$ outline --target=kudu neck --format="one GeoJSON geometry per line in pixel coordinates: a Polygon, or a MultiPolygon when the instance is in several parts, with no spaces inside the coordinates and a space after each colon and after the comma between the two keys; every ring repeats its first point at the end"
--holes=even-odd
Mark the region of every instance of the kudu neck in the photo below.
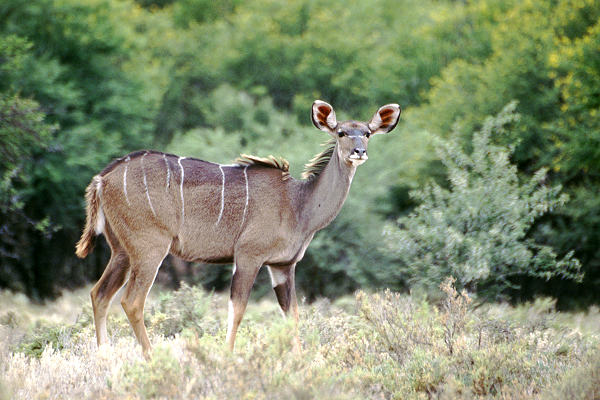
{"type": "Polygon", "coordinates": [[[356,171],[356,166],[349,165],[338,157],[338,150],[336,145],[329,162],[322,172],[315,178],[305,182],[305,189],[303,206],[301,214],[301,218],[305,223],[305,228],[310,232],[314,232],[327,226],[337,215],[341,209],[349,191],[352,180],[356,171]]]}

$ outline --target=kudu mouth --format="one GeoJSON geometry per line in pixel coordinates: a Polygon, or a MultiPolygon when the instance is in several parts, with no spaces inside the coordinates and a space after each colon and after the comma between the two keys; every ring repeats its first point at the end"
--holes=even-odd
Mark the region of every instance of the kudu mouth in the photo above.
{"type": "Polygon", "coordinates": [[[365,153],[361,155],[358,155],[354,153],[347,157],[347,159],[351,164],[356,165],[360,165],[367,161],[369,156],[365,153]]]}

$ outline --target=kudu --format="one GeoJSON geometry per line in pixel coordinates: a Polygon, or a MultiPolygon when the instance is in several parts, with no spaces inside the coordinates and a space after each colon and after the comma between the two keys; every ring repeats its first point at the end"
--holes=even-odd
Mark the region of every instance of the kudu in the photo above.
{"type": "Polygon", "coordinates": [[[212,263],[233,263],[226,343],[233,350],[237,329],[242,319],[256,275],[263,265],[267,265],[277,299],[284,315],[292,314],[296,325],[294,347],[300,348],[297,334],[298,310],[294,279],[296,263],[302,258],[315,233],[329,224],[339,212],[346,198],[357,167],[367,160],[367,146],[370,135],[390,132],[398,122],[401,110],[397,103],[380,107],[369,122],[346,121],[338,123],[333,109],[328,103],[316,100],[312,107],[312,121],[316,127],[332,136],[327,149],[313,158],[306,168],[301,181],[289,177],[287,161],[273,157],[265,158],[244,155],[231,165],[224,165],[152,151],[139,151],[114,161],[93,178],[86,191],[87,209],[86,226],[76,248],[76,255],[83,258],[92,250],[94,236],[103,233],[111,249],[111,258],[102,276],[91,292],[98,346],[107,341],[107,311],[113,296],[127,282],[121,303],[146,357],[151,348],[143,318],[145,300],[163,260],[170,253],[185,260],[212,263]]]}

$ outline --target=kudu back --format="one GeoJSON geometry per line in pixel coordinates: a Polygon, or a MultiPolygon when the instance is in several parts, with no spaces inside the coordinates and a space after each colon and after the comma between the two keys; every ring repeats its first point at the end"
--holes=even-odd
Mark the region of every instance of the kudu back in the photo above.
{"type": "MultiPolygon", "coordinates": [[[[284,315],[292,314],[297,328],[298,312],[294,281],[295,265],[302,257],[315,232],[327,226],[336,216],[344,203],[357,167],[366,161],[368,140],[372,135],[390,132],[397,124],[401,111],[397,104],[389,104],[379,108],[369,122],[350,121],[338,122],[333,109],[328,103],[318,100],[313,103],[311,116],[315,126],[331,135],[328,148],[314,157],[306,167],[302,181],[289,176],[287,161],[273,157],[265,158],[243,155],[229,166],[153,151],[139,151],[116,160],[93,178],[86,191],[87,210],[86,225],[76,248],[76,255],[84,259],[92,249],[94,236],[103,233],[111,249],[111,258],[101,278],[93,288],[91,294],[98,346],[107,341],[106,323],[108,307],[116,292],[127,282],[121,303],[146,357],[151,347],[144,324],[143,315],[145,300],[163,260],[170,253],[185,260],[212,263],[233,263],[226,343],[233,350],[237,329],[242,319],[256,275],[262,266],[268,266],[274,290],[284,315]]],[[[297,330],[292,344],[299,349],[297,330]]]]}

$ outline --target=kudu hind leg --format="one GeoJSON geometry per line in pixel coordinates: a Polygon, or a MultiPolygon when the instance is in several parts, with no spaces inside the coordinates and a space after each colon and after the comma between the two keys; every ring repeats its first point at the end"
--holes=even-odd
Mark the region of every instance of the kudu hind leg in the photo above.
{"type": "Polygon", "coordinates": [[[295,264],[282,268],[276,268],[268,267],[274,291],[281,309],[285,317],[287,317],[291,314],[294,319],[294,337],[292,341],[292,344],[294,351],[300,351],[301,347],[298,332],[299,315],[298,311],[297,296],[295,290],[295,264]]]}
{"type": "Polygon", "coordinates": [[[140,257],[131,259],[131,274],[123,296],[121,302],[123,308],[134,331],[136,338],[141,345],[145,357],[148,357],[151,346],[148,338],[143,316],[146,298],[151,287],[155,279],[158,269],[167,255],[170,248],[170,241],[168,245],[164,243],[154,245],[147,243],[144,247],[145,253],[140,257]]]}
{"type": "Polygon", "coordinates": [[[117,291],[122,287],[126,280],[129,269],[129,257],[114,233],[108,221],[104,228],[104,235],[111,249],[111,257],[100,279],[92,289],[90,295],[93,309],[97,340],[98,346],[106,343],[108,339],[106,323],[108,310],[112,300],[117,291]]]}
{"type": "Polygon", "coordinates": [[[232,277],[228,316],[228,323],[226,340],[229,350],[233,351],[234,347],[237,330],[242,319],[247,305],[251,290],[261,265],[260,263],[245,261],[238,259],[234,265],[234,272],[232,277]]]}
{"type": "Polygon", "coordinates": [[[92,303],[97,340],[98,347],[108,341],[107,328],[106,324],[108,311],[112,300],[117,291],[124,285],[129,271],[129,259],[126,253],[121,250],[113,251],[110,260],[101,278],[92,289],[90,293],[92,303]]]}

